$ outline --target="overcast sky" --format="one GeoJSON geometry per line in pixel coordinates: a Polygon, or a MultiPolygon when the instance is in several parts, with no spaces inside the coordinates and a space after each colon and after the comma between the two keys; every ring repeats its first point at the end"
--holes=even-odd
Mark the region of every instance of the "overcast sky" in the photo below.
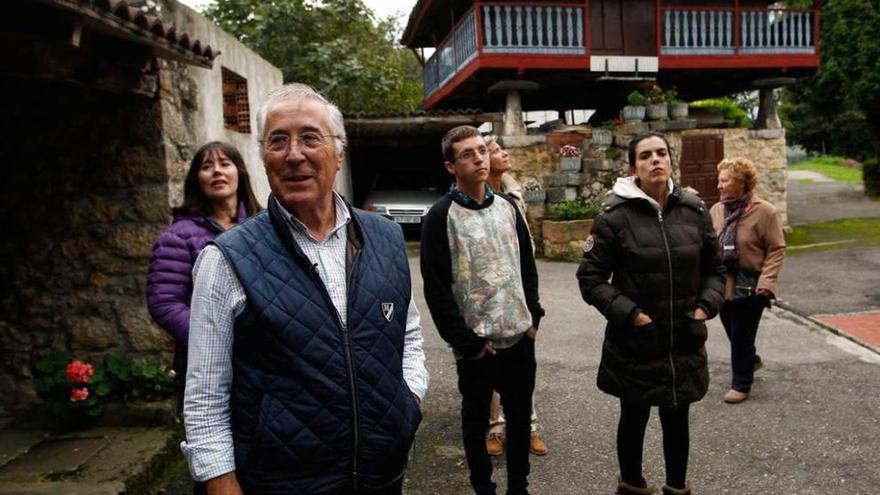
{"type": "MultiPolygon", "coordinates": [[[[415,4],[417,0],[364,0],[364,3],[376,14],[377,18],[383,18],[398,12],[404,12],[403,21],[404,24],[412,8],[415,4]]],[[[212,3],[211,0],[177,0],[198,10],[212,3]]]]}

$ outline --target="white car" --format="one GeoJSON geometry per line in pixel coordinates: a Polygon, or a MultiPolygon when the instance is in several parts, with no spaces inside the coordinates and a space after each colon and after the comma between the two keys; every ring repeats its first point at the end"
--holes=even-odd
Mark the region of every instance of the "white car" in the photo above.
{"type": "Polygon", "coordinates": [[[419,187],[419,179],[424,182],[425,178],[414,177],[403,174],[387,174],[380,177],[376,182],[376,186],[364,202],[364,209],[391,219],[402,225],[418,226],[422,223],[422,219],[431,207],[442,196],[433,185],[426,185],[419,187]]]}

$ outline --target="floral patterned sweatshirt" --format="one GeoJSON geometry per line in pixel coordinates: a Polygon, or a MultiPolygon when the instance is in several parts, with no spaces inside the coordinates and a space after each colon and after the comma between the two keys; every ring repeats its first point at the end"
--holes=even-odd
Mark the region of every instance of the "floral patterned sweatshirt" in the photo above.
{"type": "Polygon", "coordinates": [[[434,322],[442,338],[451,345],[457,359],[477,355],[487,341],[495,348],[505,348],[515,345],[531,325],[537,329],[544,312],[539,301],[537,272],[527,225],[510,197],[489,192],[481,205],[454,189],[431,207],[422,224],[421,251],[421,270],[426,300],[434,322]]]}

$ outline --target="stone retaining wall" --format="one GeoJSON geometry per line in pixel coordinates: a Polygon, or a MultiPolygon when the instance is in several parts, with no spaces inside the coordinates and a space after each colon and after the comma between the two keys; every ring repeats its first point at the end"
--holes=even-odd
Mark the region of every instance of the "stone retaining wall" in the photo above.
{"type": "MultiPolygon", "coordinates": [[[[603,203],[617,178],[629,175],[626,149],[633,135],[646,130],[657,130],[666,134],[670,142],[673,159],[673,177],[677,182],[680,178],[679,164],[682,136],[714,134],[723,136],[725,157],[745,156],[754,161],[759,170],[760,178],[756,194],[776,205],[783,226],[787,226],[786,181],[787,174],[784,130],[751,130],[740,128],[697,129],[695,120],[684,119],[679,121],[643,122],[626,123],[613,128],[613,145],[597,147],[591,143],[591,129],[526,136],[502,136],[502,143],[511,156],[517,179],[523,183],[533,178],[546,189],[546,204],[530,204],[528,211],[529,223],[536,241],[536,252],[546,256],[542,220],[550,215],[553,204],[578,198],[603,203]],[[563,144],[579,144],[582,148],[582,168],[580,172],[560,172],[558,149],[563,144]]],[[[549,256],[556,256],[556,248],[552,246],[549,256]]]]}

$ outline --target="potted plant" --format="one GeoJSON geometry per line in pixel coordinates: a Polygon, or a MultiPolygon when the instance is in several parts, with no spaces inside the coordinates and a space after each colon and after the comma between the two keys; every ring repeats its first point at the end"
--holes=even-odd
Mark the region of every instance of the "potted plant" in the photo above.
{"type": "Polygon", "coordinates": [[[595,147],[604,148],[611,146],[613,139],[613,134],[614,122],[609,120],[601,124],[600,127],[593,129],[592,134],[592,143],[595,147]]]}
{"type": "Polygon", "coordinates": [[[523,182],[523,192],[524,200],[528,203],[544,203],[546,199],[546,193],[537,179],[530,177],[523,182]]]}
{"type": "Polygon", "coordinates": [[[569,144],[561,147],[559,151],[561,156],[560,163],[560,171],[569,172],[580,171],[581,167],[581,149],[569,144]]]}
{"type": "Polygon", "coordinates": [[[644,120],[645,116],[645,96],[640,92],[634,89],[627,97],[627,101],[629,105],[623,107],[622,113],[622,117],[625,122],[638,122],[644,120]]]}
{"type": "Polygon", "coordinates": [[[646,98],[646,111],[647,119],[652,121],[663,120],[667,120],[668,118],[667,96],[665,91],[661,89],[658,85],[654,85],[646,98]]]}
{"type": "Polygon", "coordinates": [[[679,99],[675,88],[666,91],[669,114],[670,118],[674,120],[681,120],[687,118],[689,108],[688,103],[679,99]]]}
{"type": "Polygon", "coordinates": [[[580,199],[552,205],[549,214],[549,218],[542,221],[543,251],[545,257],[577,261],[583,254],[583,246],[590,234],[594,217],[601,211],[601,206],[598,202],[580,199]]]}

